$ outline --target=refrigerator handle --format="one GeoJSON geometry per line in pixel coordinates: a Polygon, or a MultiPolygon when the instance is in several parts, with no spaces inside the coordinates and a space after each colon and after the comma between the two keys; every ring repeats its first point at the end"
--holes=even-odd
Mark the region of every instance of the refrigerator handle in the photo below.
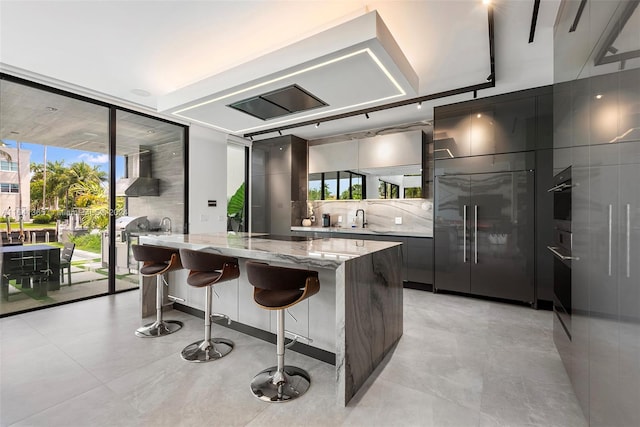
{"type": "Polygon", "coordinates": [[[630,253],[631,249],[630,240],[630,226],[631,222],[630,220],[631,212],[631,208],[630,204],[626,204],[626,261],[626,277],[630,279],[630,253]]]}
{"type": "Polygon", "coordinates": [[[474,204],[474,226],[475,224],[474,231],[474,242],[475,260],[475,264],[479,263],[478,262],[478,206],[474,204]]]}
{"type": "Polygon", "coordinates": [[[610,203],[608,206],[608,276],[612,276],[612,206],[610,203]]]}
{"type": "Polygon", "coordinates": [[[466,255],[466,243],[467,235],[466,237],[467,231],[466,229],[467,225],[467,205],[463,205],[463,262],[465,263],[467,262],[466,255]]]}

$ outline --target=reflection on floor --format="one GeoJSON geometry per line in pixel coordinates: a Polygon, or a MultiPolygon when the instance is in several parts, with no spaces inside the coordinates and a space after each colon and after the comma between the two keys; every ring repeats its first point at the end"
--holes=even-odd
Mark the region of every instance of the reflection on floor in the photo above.
{"type": "Polygon", "coordinates": [[[202,320],[178,311],[168,311],[165,318],[181,320],[186,324],[178,333],[155,339],[137,338],[133,331],[146,320],[140,319],[138,290],[0,319],[0,426],[174,426],[217,425],[282,426],[299,425],[336,426],[341,425],[370,426],[587,426],[552,340],[552,313],[518,306],[406,289],[404,293],[404,335],[395,349],[346,408],[336,406],[334,367],[291,351],[287,353],[287,362],[307,369],[313,378],[310,390],[298,400],[281,404],[268,404],[253,397],[248,386],[254,374],[275,363],[276,346],[215,324],[214,335],[234,340],[236,347],[225,359],[203,364],[187,363],[180,358],[181,348],[202,337],[202,320]]]}
{"type": "MultiPolygon", "coordinates": [[[[69,284],[68,275],[66,270],[59,290],[48,291],[46,296],[36,296],[29,287],[24,288],[16,284],[15,280],[9,281],[9,295],[8,300],[0,298],[0,314],[6,314],[78,299],[105,293],[108,289],[107,269],[103,267],[98,254],[76,250],[72,259],[71,276],[71,284],[69,284]]],[[[138,287],[138,274],[134,271],[132,274],[118,275],[116,279],[116,291],[138,287]]]]}

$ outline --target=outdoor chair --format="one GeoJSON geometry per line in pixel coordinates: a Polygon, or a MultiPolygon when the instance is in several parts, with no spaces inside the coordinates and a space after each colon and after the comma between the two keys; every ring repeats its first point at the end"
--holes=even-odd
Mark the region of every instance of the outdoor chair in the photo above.
{"type": "Polygon", "coordinates": [[[68,280],[68,284],[71,285],[71,261],[75,247],[74,243],[69,242],[64,244],[64,247],[61,253],[60,260],[60,274],[61,282],[64,282],[64,269],[67,268],[68,280]]]}

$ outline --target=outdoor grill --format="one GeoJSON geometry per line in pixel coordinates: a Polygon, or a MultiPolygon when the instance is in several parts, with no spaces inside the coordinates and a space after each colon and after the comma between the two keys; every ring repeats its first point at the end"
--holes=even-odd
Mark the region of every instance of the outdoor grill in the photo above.
{"type": "MultiPolygon", "coordinates": [[[[116,271],[117,274],[124,274],[129,273],[131,269],[137,270],[137,263],[133,258],[131,252],[131,234],[149,231],[150,226],[147,216],[124,216],[116,219],[115,224],[116,271]]],[[[108,267],[108,262],[109,232],[103,232],[102,245],[102,263],[103,267],[108,267]]]]}

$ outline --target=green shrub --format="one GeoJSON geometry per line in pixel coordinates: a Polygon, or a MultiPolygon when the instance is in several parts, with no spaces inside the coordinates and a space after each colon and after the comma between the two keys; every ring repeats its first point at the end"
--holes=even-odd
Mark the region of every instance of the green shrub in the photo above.
{"type": "Polygon", "coordinates": [[[37,215],[32,218],[33,223],[38,224],[49,224],[51,221],[51,216],[47,214],[40,214],[42,215],[37,215]]]}
{"type": "Polygon", "coordinates": [[[83,234],[81,235],[70,235],[69,237],[70,241],[76,244],[76,248],[78,249],[96,253],[101,253],[101,234],[83,234]]]}

